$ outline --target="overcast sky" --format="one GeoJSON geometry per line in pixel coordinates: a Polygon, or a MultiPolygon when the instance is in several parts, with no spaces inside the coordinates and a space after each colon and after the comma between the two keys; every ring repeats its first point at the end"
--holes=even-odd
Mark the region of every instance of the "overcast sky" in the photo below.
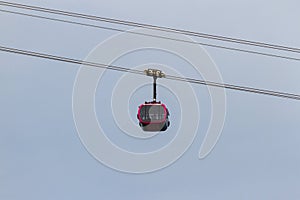
{"type": "MultiPolygon", "coordinates": [[[[227,90],[227,112],[223,131],[219,141],[209,156],[202,160],[198,159],[199,149],[209,124],[211,108],[208,90],[203,86],[192,86],[199,101],[201,120],[195,141],[182,157],[169,167],[149,174],[129,174],[114,170],[97,161],[85,148],[79,139],[73,119],[72,106],[72,91],[79,66],[4,53],[0,53],[0,199],[11,200],[26,199],[30,200],[47,199],[181,199],[273,199],[300,199],[300,136],[299,132],[300,112],[300,102],[297,101],[227,90]]],[[[201,1],[197,0],[181,1],[115,1],[93,1],[89,0],[63,1],[40,1],[26,0],[21,3],[146,23],[257,41],[296,47],[300,47],[299,2],[295,0],[281,1],[236,1],[201,1]]],[[[117,33],[115,32],[6,14],[0,12],[1,30],[0,45],[47,53],[79,59],[84,59],[97,45],[117,33]]],[[[300,94],[299,79],[300,70],[299,62],[203,47],[214,61],[226,83],[248,86],[300,94]]],[[[174,136],[180,122],[180,114],[179,103],[171,92],[166,87],[159,87],[158,97],[168,105],[171,115],[171,126],[167,134],[157,136],[150,140],[137,140],[122,133],[113,120],[108,101],[103,97],[110,97],[113,88],[122,74],[110,72],[104,74],[105,87],[98,87],[96,93],[96,107],[97,115],[107,135],[114,143],[132,151],[141,151],[154,150],[168,143],[174,136]]],[[[189,65],[178,58],[165,52],[145,50],[119,58],[115,63],[125,67],[135,67],[146,63],[160,63],[169,65],[180,71],[180,66],[189,65]]],[[[132,98],[129,113],[134,121],[138,104],[152,97],[150,85],[137,89],[132,98]]],[[[192,70],[182,70],[183,75],[199,78],[192,70]]],[[[197,38],[193,39],[203,42],[216,43],[197,38]]],[[[296,54],[277,53],[296,57],[296,54]]],[[[129,102],[125,99],[124,106],[129,102]]]]}

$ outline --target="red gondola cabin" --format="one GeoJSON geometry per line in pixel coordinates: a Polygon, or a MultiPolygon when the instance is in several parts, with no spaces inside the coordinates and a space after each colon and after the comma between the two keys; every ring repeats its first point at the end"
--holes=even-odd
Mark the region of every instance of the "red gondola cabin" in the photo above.
{"type": "Polygon", "coordinates": [[[140,105],[138,109],[138,112],[137,117],[139,121],[139,124],[144,131],[163,131],[167,130],[168,126],[170,125],[169,118],[169,112],[165,105],[159,102],[148,102],[150,103],[145,102],[145,104],[140,105]]]}

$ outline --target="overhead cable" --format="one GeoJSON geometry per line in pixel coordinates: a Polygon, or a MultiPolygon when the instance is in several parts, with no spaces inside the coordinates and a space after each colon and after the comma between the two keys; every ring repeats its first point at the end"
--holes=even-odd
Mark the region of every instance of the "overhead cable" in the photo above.
{"type": "Polygon", "coordinates": [[[134,22],[130,21],[98,16],[91,15],[73,12],[55,9],[46,8],[37,6],[33,6],[24,4],[8,2],[4,1],[0,1],[0,5],[5,6],[35,11],[60,15],[97,21],[116,24],[149,29],[162,31],[167,32],[176,33],[208,39],[219,40],[219,41],[235,43],[240,44],[272,49],[297,53],[300,53],[300,48],[291,47],[287,46],[267,43],[247,40],[243,39],[236,38],[210,34],[180,29],[174,28],[143,23],[134,22]]]}
{"type": "Polygon", "coordinates": [[[73,21],[64,19],[60,19],[51,17],[47,17],[33,14],[29,14],[21,12],[12,11],[0,9],[0,12],[8,13],[13,14],[24,16],[41,19],[53,21],[60,22],[77,25],[101,29],[113,31],[124,32],[132,34],[139,35],[156,38],[169,40],[179,42],[194,44],[205,46],[233,51],[236,51],[246,53],[254,54],[264,56],[272,57],[290,60],[296,61],[300,61],[300,58],[294,57],[275,54],[268,53],[256,51],[243,49],[239,48],[229,47],[218,45],[199,42],[194,41],[175,38],[164,36],[151,34],[149,33],[137,32],[133,30],[126,30],[118,28],[114,28],[105,26],[102,26],[91,24],[80,22],[73,21]]]}
{"type": "MultiPolygon", "coordinates": [[[[144,75],[144,71],[140,70],[131,69],[113,65],[109,65],[101,63],[97,63],[85,61],[64,57],[36,52],[19,49],[2,46],[0,46],[0,51],[23,55],[51,60],[74,64],[87,66],[91,67],[95,67],[122,72],[126,72],[135,74],[140,75],[144,75]]],[[[229,84],[220,83],[209,81],[190,78],[170,75],[166,74],[165,78],[171,80],[193,83],[194,84],[198,84],[227,89],[242,91],[247,92],[272,96],[280,97],[289,99],[300,100],[300,95],[291,93],[281,92],[270,90],[260,89],[249,87],[235,85],[229,84]]]]}

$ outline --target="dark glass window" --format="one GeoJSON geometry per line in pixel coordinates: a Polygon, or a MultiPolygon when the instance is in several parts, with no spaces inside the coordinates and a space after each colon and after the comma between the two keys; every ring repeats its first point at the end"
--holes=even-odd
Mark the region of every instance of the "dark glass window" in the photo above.
{"type": "Polygon", "coordinates": [[[143,122],[149,122],[147,123],[154,122],[160,122],[165,119],[166,115],[164,107],[161,105],[143,105],[140,111],[140,117],[143,122]]]}

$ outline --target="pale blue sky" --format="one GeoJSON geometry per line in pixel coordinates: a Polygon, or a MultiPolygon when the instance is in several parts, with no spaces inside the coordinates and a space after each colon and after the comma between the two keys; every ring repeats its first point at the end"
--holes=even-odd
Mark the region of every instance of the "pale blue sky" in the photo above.
{"type": "MultiPolygon", "coordinates": [[[[0,114],[0,199],[6,200],[71,199],[197,199],[268,199],[277,200],[284,199],[295,200],[300,198],[300,136],[299,132],[300,102],[289,100],[227,90],[227,115],[222,136],[212,153],[203,160],[198,160],[198,152],[210,119],[209,97],[206,88],[202,86],[193,86],[199,98],[202,121],[198,134],[192,146],[179,160],[169,167],[154,173],[135,175],[118,172],[103,165],[97,161],[86,151],[77,134],[72,115],[72,91],[78,66],[3,53],[0,53],[0,114]]],[[[294,0],[282,1],[239,1],[235,0],[225,1],[136,1],[92,1],[88,0],[64,1],[39,1],[27,0],[23,3],[133,21],[173,27],[220,35],[291,46],[300,47],[299,2],[294,0]]],[[[82,59],[98,44],[114,34],[114,32],[52,22],[0,13],[1,31],[0,44],[7,46],[82,59]]],[[[282,91],[300,94],[299,80],[300,68],[297,62],[227,51],[204,47],[208,52],[219,68],[225,82],[235,84],[282,91]]],[[[172,138],[172,132],[148,143],[121,136],[112,121],[108,122],[105,128],[113,127],[110,136],[113,141],[130,149],[154,149],[172,138]]],[[[144,52],[144,55],[130,55],[117,61],[117,64],[128,67],[150,62],[164,62],[173,65],[182,62],[167,54],[156,52],[144,52]]],[[[106,88],[99,88],[97,93],[100,109],[101,95],[108,95],[119,75],[110,72],[105,75],[106,80],[113,80],[106,88]]],[[[176,105],[169,105],[172,123],[176,123],[177,117],[171,114],[177,112],[176,102],[170,94],[169,101],[176,105]]],[[[139,91],[146,99],[150,97],[148,93],[139,91]]],[[[193,77],[193,71],[187,71],[186,75],[193,77]]],[[[159,96],[165,100],[169,94],[159,96]]],[[[98,112],[99,118],[104,117],[98,112]]]]}

